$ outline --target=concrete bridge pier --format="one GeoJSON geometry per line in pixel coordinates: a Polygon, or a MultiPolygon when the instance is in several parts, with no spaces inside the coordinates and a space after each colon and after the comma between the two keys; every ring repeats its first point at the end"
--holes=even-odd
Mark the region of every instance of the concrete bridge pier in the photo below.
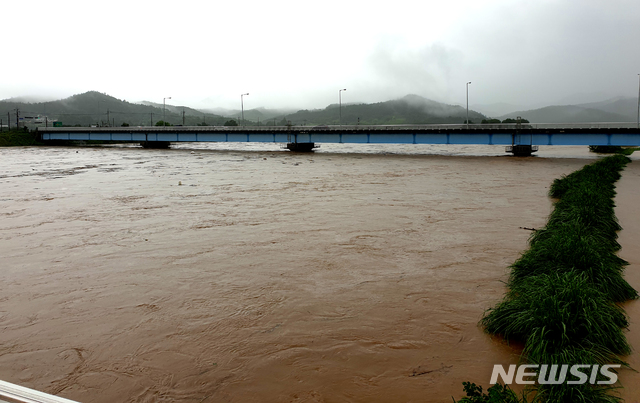
{"type": "Polygon", "coordinates": [[[316,148],[315,143],[311,142],[304,143],[290,142],[291,143],[287,143],[286,148],[291,151],[298,152],[313,152],[313,149],[316,148]]]}
{"type": "Polygon", "coordinates": [[[511,153],[515,156],[531,156],[532,153],[538,151],[538,146],[530,145],[525,145],[517,145],[507,146],[505,151],[511,153]]]}
{"type": "Polygon", "coordinates": [[[515,132],[512,136],[512,145],[506,147],[505,151],[510,152],[515,156],[531,156],[532,153],[538,151],[538,146],[531,145],[532,143],[533,137],[531,133],[527,134],[522,133],[523,126],[522,122],[522,118],[518,116],[515,128],[515,132]]]}
{"type": "Polygon", "coordinates": [[[166,141],[145,141],[140,143],[140,144],[143,148],[150,149],[168,149],[170,146],[170,142],[166,141]]]}

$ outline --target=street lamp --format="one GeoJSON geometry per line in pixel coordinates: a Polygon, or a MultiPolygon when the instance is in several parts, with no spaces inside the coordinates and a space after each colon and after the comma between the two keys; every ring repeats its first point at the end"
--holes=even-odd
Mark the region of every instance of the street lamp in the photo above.
{"type": "Polygon", "coordinates": [[[342,91],[346,91],[346,89],[340,89],[339,92],[339,124],[341,127],[341,93],[342,91]]]}
{"type": "Polygon", "coordinates": [[[638,106],[637,123],[637,128],[640,129],[640,74],[638,74],[639,79],[639,83],[638,100],[638,106]]]}
{"type": "Polygon", "coordinates": [[[466,88],[467,106],[466,118],[467,130],[469,127],[469,84],[471,84],[471,82],[467,82],[466,84],[466,88]]]}
{"type": "Polygon", "coordinates": [[[250,94],[248,93],[244,93],[246,94],[241,94],[241,105],[242,121],[242,122],[243,127],[245,123],[244,122],[243,100],[243,96],[248,95],[250,94]]]}
{"type": "Polygon", "coordinates": [[[171,99],[171,97],[166,97],[164,98],[163,99],[163,125],[166,126],[166,99],[171,99]]]}

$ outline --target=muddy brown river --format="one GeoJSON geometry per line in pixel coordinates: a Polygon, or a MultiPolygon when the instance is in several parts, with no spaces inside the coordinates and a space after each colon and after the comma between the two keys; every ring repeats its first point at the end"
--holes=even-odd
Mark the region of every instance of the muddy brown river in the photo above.
{"type": "MultiPolygon", "coordinates": [[[[294,154],[272,145],[185,145],[169,150],[144,150],[136,147],[0,148],[0,379],[85,403],[140,402],[449,402],[462,397],[462,381],[471,381],[488,387],[493,364],[517,364],[520,350],[484,333],[477,325],[484,311],[502,298],[509,265],[527,248],[528,229],[543,226],[552,207],[547,191],[552,180],[582,167],[596,158],[583,147],[546,147],[537,157],[517,158],[505,156],[503,147],[375,146],[324,146],[315,154],[294,154]]],[[[622,256],[631,262],[626,278],[640,290],[640,161],[628,165],[618,186],[617,213],[621,223],[622,256]]],[[[632,323],[628,336],[636,350],[628,360],[640,370],[640,307],[636,301],[625,304],[632,323]]],[[[637,402],[640,395],[640,374],[625,370],[621,374],[626,402],[637,402]]]]}

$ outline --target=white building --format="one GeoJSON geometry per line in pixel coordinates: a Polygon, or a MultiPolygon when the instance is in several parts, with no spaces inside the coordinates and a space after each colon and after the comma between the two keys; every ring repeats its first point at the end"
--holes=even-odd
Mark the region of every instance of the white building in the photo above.
{"type": "Polygon", "coordinates": [[[58,121],[50,119],[46,116],[41,115],[30,115],[20,116],[18,126],[21,127],[33,128],[38,127],[53,127],[53,122],[58,121]]]}

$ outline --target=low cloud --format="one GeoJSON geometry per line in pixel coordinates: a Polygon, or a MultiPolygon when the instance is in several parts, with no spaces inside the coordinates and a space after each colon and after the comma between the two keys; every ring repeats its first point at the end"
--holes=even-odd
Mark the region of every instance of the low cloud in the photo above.
{"type": "Polygon", "coordinates": [[[432,99],[444,101],[451,101],[451,87],[460,84],[454,81],[454,77],[463,64],[464,58],[461,52],[457,50],[438,43],[421,46],[416,48],[411,46],[400,38],[388,38],[378,43],[366,60],[364,77],[357,81],[358,92],[364,99],[387,99],[396,98],[409,94],[416,94],[432,99]]]}

